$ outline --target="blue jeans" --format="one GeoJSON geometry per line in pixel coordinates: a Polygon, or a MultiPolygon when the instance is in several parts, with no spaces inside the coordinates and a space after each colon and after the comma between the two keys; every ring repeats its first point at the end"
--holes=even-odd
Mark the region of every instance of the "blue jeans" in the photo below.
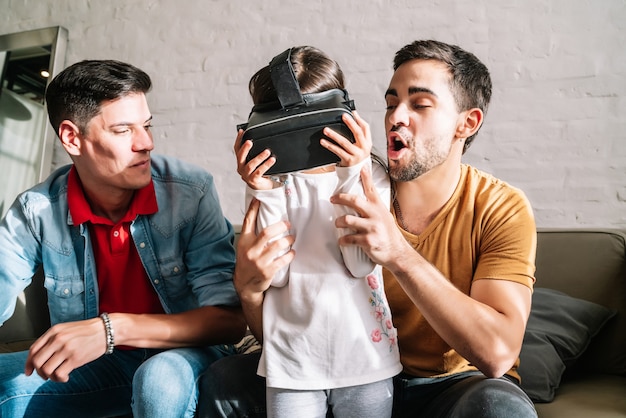
{"type": "Polygon", "coordinates": [[[60,383],[44,380],[35,373],[30,376],[24,375],[24,366],[28,351],[0,355],[0,416],[4,418],[31,417],[97,417],[123,415],[132,413],[135,418],[146,417],[193,417],[196,409],[200,376],[213,361],[232,353],[231,346],[214,346],[205,348],[184,348],[165,350],[144,349],[128,350],[116,350],[110,355],[105,355],[73,371],[67,383],[60,383]]]}
{"type": "MultiPolygon", "coordinates": [[[[481,418],[536,418],[537,414],[531,401],[516,382],[506,377],[496,379],[488,378],[479,372],[467,372],[441,378],[411,378],[400,376],[394,377],[394,418],[416,417],[481,418]]],[[[198,413],[198,418],[230,417],[250,418],[266,416],[265,384],[263,379],[255,374],[261,353],[234,355],[220,360],[209,366],[200,383],[200,395],[198,413]]]]}

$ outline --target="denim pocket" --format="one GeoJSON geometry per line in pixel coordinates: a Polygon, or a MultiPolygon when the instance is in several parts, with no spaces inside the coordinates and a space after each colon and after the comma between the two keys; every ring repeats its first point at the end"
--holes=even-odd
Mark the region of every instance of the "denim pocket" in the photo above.
{"type": "Polygon", "coordinates": [[[186,279],[187,271],[186,265],[183,263],[182,259],[177,258],[160,262],[160,274],[164,281],[163,285],[168,295],[172,298],[178,298],[189,294],[189,284],[186,279]]]}
{"type": "Polygon", "coordinates": [[[47,290],[48,298],[48,302],[51,314],[51,322],[55,323],[81,319],[84,315],[84,298],[85,286],[81,277],[57,278],[46,275],[44,281],[44,285],[47,290]]]}

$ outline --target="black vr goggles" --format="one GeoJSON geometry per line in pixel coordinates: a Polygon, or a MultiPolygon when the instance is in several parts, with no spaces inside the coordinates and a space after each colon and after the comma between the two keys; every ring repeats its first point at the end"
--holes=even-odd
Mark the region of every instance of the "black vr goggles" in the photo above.
{"type": "Polygon", "coordinates": [[[342,89],[334,89],[318,93],[302,94],[290,60],[291,48],[271,59],[270,68],[270,75],[280,101],[253,106],[247,123],[236,126],[245,130],[241,143],[249,139],[254,142],[247,158],[247,162],[266,149],[270,149],[272,154],[276,158],[276,162],[265,174],[279,174],[303,170],[338,162],[339,158],[333,153],[322,147],[319,142],[322,137],[331,140],[321,132],[325,126],[330,128],[354,142],[354,138],[351,131],[342,121],[342,115],[346,113],[352,116],[351,110],[355,110],[353,101],[349,99],[348,92],[342,89]]]}

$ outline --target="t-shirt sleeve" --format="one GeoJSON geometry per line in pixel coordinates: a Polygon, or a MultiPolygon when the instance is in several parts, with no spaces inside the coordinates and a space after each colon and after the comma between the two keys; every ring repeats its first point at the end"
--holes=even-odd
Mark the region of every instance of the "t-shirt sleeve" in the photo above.
{"type": "Polygon", "coordinates": [[[524,285],[532,289],[535,282],[535,262],[537,237],[534,217],[531,206],[523,192],[515,188],[510,187],[507,193],[503,193],[497,202],[492,202],[493,209],[489,217],[485,219],[486,225],[480,244],[480,253],[474,275],[474,280],[487,279],[498,279],[516,282],[524,285]]]}

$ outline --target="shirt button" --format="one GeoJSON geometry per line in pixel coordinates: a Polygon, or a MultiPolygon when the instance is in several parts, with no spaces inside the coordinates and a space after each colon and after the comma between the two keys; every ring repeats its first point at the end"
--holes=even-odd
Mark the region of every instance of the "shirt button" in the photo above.
{"type": "Polygon", "coordinates": [[[157,279],[155,279],[154,282],[155,284],[159,284],[159,280],[157,279]]]}
{"type": "Polygon", "coordinates": [[[117,236],[118,238],[120,234],[119,231],[114,231],[113,236],[117,238],[117,236]]]}
{"type": "Polygon", "coordinates": [[[179,268],[177,266],[173,268],[174,273],[178,273],[179,272],[179,268]]]}
{"type": "Polygon", "coordinates": [[[146,245],[145,242],[142,242],[139,244],[140,248],[145,248],[146,245]]]}
{"type": "Polygon", "coordinates": [[[67,288],[63,290],[63,292],[66,296],[67,295],[70,293],[69,288],[68,290],[67,288]]]}

